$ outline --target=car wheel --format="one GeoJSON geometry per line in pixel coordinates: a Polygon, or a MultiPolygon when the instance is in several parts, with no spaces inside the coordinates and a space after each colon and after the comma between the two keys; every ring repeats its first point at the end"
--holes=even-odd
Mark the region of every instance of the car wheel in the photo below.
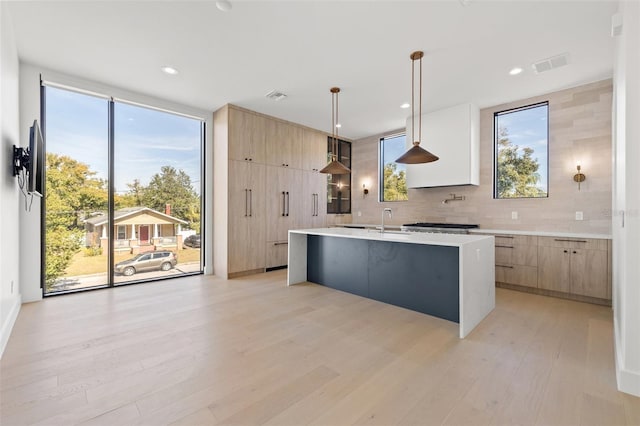
{"type": "Polygon", "coordinates": [[[135,274],[135,269],[132,267],[126,267],[123,271],[123,275],[127,276],[131,276],[135,274]]]}
{"type": "Polygon", "coordinates": [[[163,263],[162,262],[161,269],[163,271],[167,271],[171,269],[172,267],[171,263],[167,262],[163,263]]]}

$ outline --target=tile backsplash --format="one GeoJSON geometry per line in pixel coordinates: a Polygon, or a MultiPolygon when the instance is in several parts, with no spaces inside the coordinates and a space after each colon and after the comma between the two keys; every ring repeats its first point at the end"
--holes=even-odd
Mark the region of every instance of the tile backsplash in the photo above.
{"type": "Polygon", "coordinates": [[[390,223],[399,224],[419,221],[469,223],[479,224],[481,228],[492,229],[573,232],[603,234],[611,234],[612,166],[611,152],[612,128],[612,81],[609,79],[556,92],[482,109],[480,115],[480,185],[413,189],[409,189],[409,202],[378,202],[378,144],[381,137],[403,131],[402,129],[358,140],[353,143],[352,183],[353,187],[352,223],[379,223],[381,208],[390,207],[394,213],[390,223]],[[493,117],[496,112],[544,101],[549,101],[549,197],[540,199],[493,199],[493,117]],[[586,178],[579,189],[573,179],[579,159],[586,178]],[[466,199],[443,203],[453,193],[466,199]],[[364,197],[361,185],[368,182],[369,194],[364,197]],[[582,212],[583,220],[576,220],[576,212],[582,212]]]}

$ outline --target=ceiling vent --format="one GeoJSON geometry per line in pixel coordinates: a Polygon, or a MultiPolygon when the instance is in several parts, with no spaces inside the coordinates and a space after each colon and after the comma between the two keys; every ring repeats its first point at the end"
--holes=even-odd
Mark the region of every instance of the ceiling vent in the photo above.
{"type": "Polygon", "coordinates": [[[276,90],[272,90],[266,94],[265,97],[271,100],[278,101],[285,99],[287,95],[283,93],[276,90]]]}
{"type": "Polygon", "coordinates": [[[559,55],[536,62],[532,66],[536,73],[541,73],[547,71],[567,65],[569,63],[568,52],[563,54],[559,55]]]}

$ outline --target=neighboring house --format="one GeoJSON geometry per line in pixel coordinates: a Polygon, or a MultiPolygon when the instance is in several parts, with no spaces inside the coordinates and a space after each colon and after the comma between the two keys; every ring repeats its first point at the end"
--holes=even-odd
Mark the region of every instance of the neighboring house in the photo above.
{"type": "MultiPolygon", "coordinates": [[[[146,207],[132,207],[118,210],[114,212],[113,236],[115,243],[114,252],[127,252],[135,254],[160,249],[182,249],[182,243],[181,226],[188,222],[146,207]]],[[[108,215],[100,214],[84,221],[86,230],[85,243],[87,247],[102,247],[106,250],[108,246],[108,215]]]]}

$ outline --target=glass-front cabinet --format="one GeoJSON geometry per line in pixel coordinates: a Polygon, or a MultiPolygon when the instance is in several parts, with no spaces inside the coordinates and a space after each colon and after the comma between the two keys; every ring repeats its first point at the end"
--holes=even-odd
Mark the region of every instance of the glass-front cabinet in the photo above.
{"type": "MultiPolygon", "coordinates": [[[[351,214],[351,173],[347,174],[335,175],[327,175],[328,190],[327,193],[327,213],[332,214],[351,214]]],[[[352,150],[351,143],[343,140],[338,140],[337,147],[337,159],[343,164],[350,169],[351,167],[351,154],[352,150]]],[[[332,138],[328,136],[328,156],[328,162],[331,158],[332,146],[332,138]]]]}

